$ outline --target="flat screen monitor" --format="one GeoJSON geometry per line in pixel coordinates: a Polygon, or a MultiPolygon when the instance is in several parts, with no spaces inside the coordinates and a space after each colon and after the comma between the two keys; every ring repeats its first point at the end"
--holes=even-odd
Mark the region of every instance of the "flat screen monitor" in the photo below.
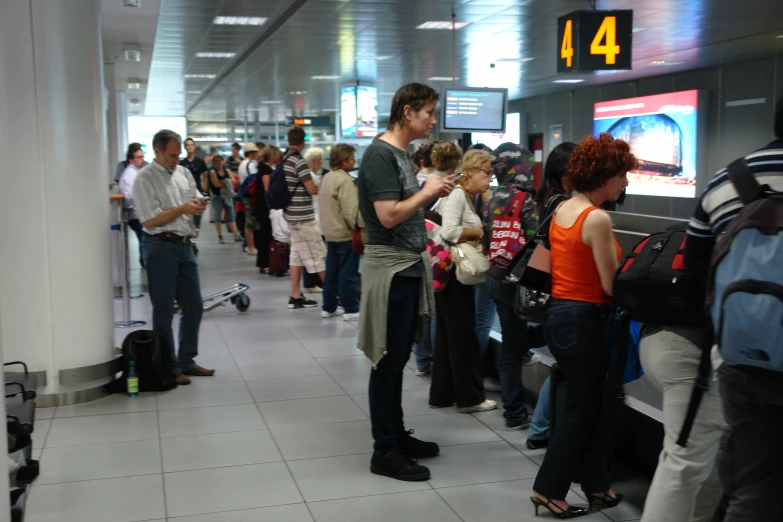
{"type": "Polygon", "coordinates": [[[461,87],[457,88],[445,88],[442,99],[443,115],[441,120],[442,130],[446,132],[505,132],[508,97],[508,89],[502,88],[482,88],[461,87]]]}
{"type": "Polygon", "coordinates": [[[359,137],[375,137],[378,133],[378,113],[377,109],[378,101],[378,92],[377,87],[369,86],[357,86],[357,107],[356,111],[357,119],[357,133],[359,137]]]}
{"type": "Polygon", "coordinates": [[[480,143],[486,145],[494,150],[503,143],[509,142],[519,144],[521,139],[520,130],[520,113],[511,113],[506,115],[506,127],[505,132],[474,132],[471,136],[471,141],[474,145],[480,143]]]}
{"type": "Polygon", "coordinates": [[[594,107],[594,132],[596,136],[604,132],[610,133],[614,138],[626,141],[639,162],[639,167],[628,175],[629,183],[627,194],[695,198],[696,192],[698,141],[698,110],[699,92],[694,90],[671,93],[596,103],[594,107]]]}
{"type": "Polygon", "coordinates": [[[185,117],[134,116],[128,117],[128,133],[129,143],[137,142],[141,144],[146,162],[151,162],[154,158],[152,143],[154,135],[159,131],[163,129],[169,129],[179,134],[184,141],[187,137],[187,122],[185,117]]]}
{"type": "Polygon", "coordinates": [[[341,88],[340,111],[341,133],[342,137],[354,137],[358,136],[357,119],[357,92],[355,86],[347,86],[341,88]]]}

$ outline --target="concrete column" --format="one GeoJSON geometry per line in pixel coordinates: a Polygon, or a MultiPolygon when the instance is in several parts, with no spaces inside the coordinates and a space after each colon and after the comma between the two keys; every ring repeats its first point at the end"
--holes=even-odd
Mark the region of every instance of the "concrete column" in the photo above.
{"type": "Polygon", "coordinates": [[[76,402],[96,397],[87,393],[108,381],[114,342],[107,165],[105,149],[104,96],[99,0],[16,0],[0,4],[0,143],[23,161],[24,169],[6,173],[5,180],[13,185],[13,194],[0,207],[0,287],[0,342],[5,360],[25,360],[33,371],[46,371],[46,385],[38,404],[76,402]]]}

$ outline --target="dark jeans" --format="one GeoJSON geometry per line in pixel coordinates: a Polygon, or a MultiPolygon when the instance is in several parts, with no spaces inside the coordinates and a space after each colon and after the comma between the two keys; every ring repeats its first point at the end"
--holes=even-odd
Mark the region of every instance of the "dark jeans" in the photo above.
{"type": "Polygon", "coordinates": [[[724,522],[783,521],[783,502],[779,496],[783,490],[783,398],[783,376],[779,372],[731,367],[724,364],[718,372],[724,413],[728,428],[724,435],[718,460],[719,475],[730,501],[724,522]]]}
{"type": "Polygon", "coordinates": [[[516,316],[514,312],[514,305],[516,285],[493,279],[488,279],[487,286],[489,294],[495,304],[500,321],[502,338],[502,347],[499,359],[499,369],[504,416],[507,427],[512,427],[521,423],[528,415],[528,411],[524,404],[524,392],[522,380],[522,359],[527,351],[527,323],[516,316]]]}
{"type": "Polygon", "coordinates": [[[398,276],[393,277],[391,285],[387,318],[386,353],[371,373],[369,384],[369,404],[375,453],[379,455],[386,453],[395,446],[398,436],[405,432],[402,407],[402,393],[403,371],[409,359],[419,317],[419,294],[422,278],[398,276]]]}
{"type": "Polygon", "coordinates": [[[612,307],[584,302],[552,298],[545,315],[544,332],[550,349],[555,358],[564,377],[562,385],[564,389],[563,407],[558,409],[556,429],[551,435],[549,447],[534,484],[534,489],[546,497],[561,500],[565,499],[574,476],[581,477],[581,489],[588,494],[604,492],[609,489],[608,465],[607,458],[608,423],[603,401],[603,393],[608,365],[609,334],[612,318],[612,307]]]}
{"type": "Polygon", "coordinates": [[[359,304],[356,298],[356,285],[358,278],[359,255],[355,253],[351,247],[351,241],[345,242],[327,242],[327,250],[325,279],[323,283],[323,310],[330,313],[336,312],[339,294],[340,305],[344,308],[346,313],[357,313],[359,309],[359,304]]]}
{"type": "Polygon", "coordinates": [[[269,244],[273,241],[271,221],[267,211],[265,220],[263,217],[257,217],[260,229],[253,231],[255,247],[258,251],[256,265],[259,269],[265,269],[269,267],[269,244]]]}
{"type": "Polygon", "coordinates": [[[139,244],[140,256],[140,262],[142,267],[146,266],[144,262],[143,243],[143,227],[139,219],[130,219],[127,223],[129,228],[133,230],[137,238],[139,244]]]}
{"type": "Polygon", "coordinates": [[[429,404],[436,407],[446,407],[456,403],[458,407],[472,407],[485,401],[482,378],[481,353],[475,329],[474,290],[472,286],[462,285],[453,272],[445,289],[436,294],[436,336],[434,348],[429,404]]]}
{"type": "Polygon", "coordinates": [[[198,353],[199,328],[203,312],[203,304],[201,296],[197,262],[190,242],[178,243],[167,242],[145,233],[144,240],[144,249],[149,285],[150,298],[153,306],[153,330],[163,335],[170,347],[175,373],[190,371],[194,365],[194,359],[198,353]],[[179,332],[179,357],[175,348],[172,326],[175,299],[182,311],[179,332]]]}

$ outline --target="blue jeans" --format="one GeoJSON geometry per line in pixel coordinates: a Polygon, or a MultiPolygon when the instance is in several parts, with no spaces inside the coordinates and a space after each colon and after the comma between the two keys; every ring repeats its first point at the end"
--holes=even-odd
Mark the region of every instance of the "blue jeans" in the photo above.
{"type": "Polygon", "coordinates": [[[602,305],[579,301],[551,298],[545,314],[544,331],[547,343],[563,375],[564,399],[558,409],[556,425],[549,442],[548,450],[534,483],[534,490],[549,498],[561,500],[565,498],[574,477],[580,476],[582,490],[589,495],[609,490],[608,455],[609,427],[604,392],[608,363],[609,335],[614,313],[612,305],[602,305]]]}
{"type": "Polygon", "coordinates": [[[393,277],[390,290],[387,316],[386,353],[371,372],[369,383],[369,405],[375,453],[379,455],[385,454],[396,445],[397,437],[405,433],[402,406],[402,390],[403,372],[410,356],[412,343],[416,332],[419,310],[419,299],[420,285],[424,283],[422,278],[398,276],[393,277]]]}
{"type": "Polygon", "coordinates": [[[476,333],[479,343],[482,357],[484,357],[489,345],[490,333],[496,314],[496,305],[489,293],[488,287],[488,283],[474,285],[476,325],[476,333]]]}
{"type": "Polygon", "coordinates": [[[549,436],[550,393],[551,395],[550,382],[551,377],[548,376],[544,382],[538,396],[538,400],[533,413],[531,425],[528,431],[528,439],[537,440],[546,440],[549,436]]]}
{"type": "Polygon", "coordinates": [[[351,247],[351,241],[344,242],[327,242],[327,252],[325,278],[323,284],[323,302],[322,309],[327,312],[332,313],[336,311],[338,304],[338,294],[340,303],[346,313],[357,313],[359,309],[359,304],[356,298],[356,287],[358,276],[359,255],[355,253],[351,247]]]}
{"type": "Polygon", "coordinates": [[[148,277],[150,297],[153,308],[153,330],[164,336],[170,348],[175,373],[189,372],[195,365],[194,359],[198,354],[198,341],[200,324],[203,313],[203,304],[201,295],[197,263],[191,242],[177,243],[168,242],[145,233],[144,240],[144,253],[148,277]],[[179,357],[175,348],[172,326],[175,299],[182,311],[179,332],[179,357]]]}
{"type": "Polygon", "coordinates": [[[501,387],[501,394],[504,410],[504,416],[507,427],[513,427],[525,421],[529,414],[524,404],[524,390],[522,382],[522,358],[527,352],[527,323],[517,317],[514,311],[514,301],[516,285],[493,279],[487,279],[487,285],[488,291],[496,306],[501,325],[502,347],[498,363],[501,387]]]}
{"type": "Polygon", "coordinates": [[[421,343],[414,342],[413,349],[417,367],[420,370],[430,370],[429,366],[431,363],[434,346],[436,330],[436,316],[433,315],[426,318],[425,321],[425,325],[424,338],[421,343]]]}
{"type": "Polygon", "coordinates": [[[227,204],[221,195],[212,195],[211,199],[212,213],[212,220],[215,222],[221,222],[222,218],[222,211],[225,211],[226,215],[225,223],[232,223],[235,221],[233,205],[227,204]]]}

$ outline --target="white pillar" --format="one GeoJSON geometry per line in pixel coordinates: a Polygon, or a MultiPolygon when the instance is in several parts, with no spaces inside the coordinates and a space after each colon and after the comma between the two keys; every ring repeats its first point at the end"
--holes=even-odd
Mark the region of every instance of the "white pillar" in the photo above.
{"type": "Polygon", "coordinates": [[[5,360],[25,360],[33,371],[46,371],[47,385],[41,396],[50,396],[62,403],[64,395],[89,384],[72,384],[89,377],[108,382],[104,365],[113,359],[113,304],[111,280],[107,163],[105,140],[102,57],[99,0],[16,0],[0,4],[0,144],[23,160],[24,170],[3,173],[3,180],[13,186],[14,197],[7,197],[0,209],[0,299],[0,342],[5,360]]]}

